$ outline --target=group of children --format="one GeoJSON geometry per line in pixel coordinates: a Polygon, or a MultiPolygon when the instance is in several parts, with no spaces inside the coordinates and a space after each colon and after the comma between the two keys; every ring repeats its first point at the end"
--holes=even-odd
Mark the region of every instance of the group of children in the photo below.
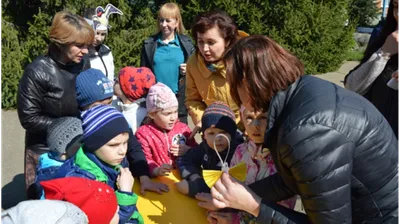
{"type": "MultiPolygon", "coordinates": [[[[67,117],[56,119],[48,129],[47,140],[50,152],[40,155],[36,183],[29,188],[29,193],[38,199],[56,199],[70,202],[82,209],[88,217],[89,223],[144,223],[136,204],[138,197],[133,191],[134,179],[132,173],[152,177],[168,175],[173,169],[178,169],[183,180],[175,185],[178,191],[193,197],[200,193],[209,193],[210,189],[202,177],[202,170],[221,170],[222,164],[219,156],[233,166],[245,161],[247,168],[246,184],[250,184],[277,172],[268,149],[263,148],[264,134],[267,124],[267,117],[264,113],[250,112],[241,107],[241,119],[246,130],[244,134],[237,130],[234,113],[224,102],[215,102],[206,109],[202,118],[202,141],[199,145],[191,136],[192,132],[188,125],[178,120],[178,100],[170,88],[161,83],[156,83],[153,73],[147,68],[124,67],[119,73],[117,78],[114,82],[108,79],[99,69],[89,69],[79,74],[76,81],[76,92],[81,114],[81,118],[67,117]],[[75,196],[67,197],[68,189],[78,195],[90,195],[85,197],[98,200],[94,202],[88,199],[86,203],[100,203],[95,207],[100,208],[101,203],[111,204],[107,208],[113,211],[103,212],[99,209],[96,213],[88,211],[83,203],[83,196],[77,201],[75,196]],[[96,191],[88,188],[96,186],[97,182],[102,182],[104,186],[96,191]],[[120,99],[116,106],[111,106],[114,93],[120,99]],[[112,191],[116,194],[107,195],[108,199],[100,199],[107,193],[112,191]],[[96,218],[103,221],[89,222],[96,218]],[[140,158],[140,150],[146,159],[140,158]],[[136,165],[139,160],[143,161],[141,165],[136,165]]],[[[255,217],[239,212],[231,217],[230,222],[247,222],[255,217]]],[[[280,203],[293,209],[296,199],[290,199],[280,203]]]]}

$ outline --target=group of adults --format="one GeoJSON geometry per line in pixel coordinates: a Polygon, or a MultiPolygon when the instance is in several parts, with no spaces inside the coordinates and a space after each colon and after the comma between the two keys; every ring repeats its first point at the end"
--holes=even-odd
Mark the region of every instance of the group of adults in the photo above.
{"type": "MultiPolygon", "coordinates": [[[[216,101],[226,102],[235,113],[240,128],[239,105],[244,105],[248,110],[267,113],[268,121],[265,138],[265,145],[272,153],[278,173],[246,187],[225,173],[211,190],[213,206],[219,209],[228,207],[246,211],[256,216],[261,223],[398,223],[398,142],[397,138],[398,116],[398,92],[385,85],[398,68],[397,0],[391,0],[386,22],[379,38],[368,47],[360,66],[347,75],[345,87],[349,87],[356,80],[370,80],[362,86],[362,95],[342,88],[329,82],[310,76],[304,76],[304,66],[298,58],[268,37],[259,35],[250,35],[238,30],[232,18],[222,11],[205,12],[197,16],[191,30],[193,41],[186,35],[179,9],[176,4],[168,3],[162,6],[158,14],[157,33],[144,41],[141,58],[141,66],[149,67],[154,73],[157,80],[166,84],[176,93],[179,101],[179,120],[187,122],[188,113],[197,128],[201,125],[201,117],[206,107],[216,101]],[[284,208],[275,203],[298,194],[304,206],[305,214],[284,208]],[[370,59],[374,54],[385,59],[385,64],[373,80],[370,76],[374,68],[375,59],[370,59]],[[357,75],[365,78],[353,78],[357,75]]],[[[50,42],[47,54],[40,56],[25,68],[18,90],[18,113],[21,124],[26,129],[25,176],[27,186],[34,182],[37,157],[48,150],[46,143],[46,130],[55,118],[80,115],[76,100],[75,81],[77,75],[90,66],[85,55],[99,44],[94,44],[96,31],[81,17],[64,11],[55,17],[49,33],[50,42]]]]}

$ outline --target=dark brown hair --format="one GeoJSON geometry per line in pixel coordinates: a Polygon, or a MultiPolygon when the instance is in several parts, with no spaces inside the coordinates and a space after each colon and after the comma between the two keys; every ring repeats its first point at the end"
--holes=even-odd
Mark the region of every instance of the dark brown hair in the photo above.
{"type": "Polygon", "coordinates": [[[304,72],[304,66],[298,58],[283,48],[274,41],[266,36],[256,35],[239,39],[233,47],[225,53],[224,58],[227,79],[230,86],[230,91],[233,98],[238,105],[242,105],[237,89],[240,87],[244,87],[249,94],[250,102],[253,107],[256,111],[267,111],[272,97],[279,91],[283,90],[296,81],[298,77],[302,76],[304,72]],[[243,86],[245,80],[247,86],[243,86]]]}
{"type": "Polygon", "coordinates": [[[238,29],[232,18],[224,11],[220,10],[216,10],[212,11],[204,12],[196,16],[194,24],[192,27],[191,32],[193,38],[196,44],[196,50],[197,48],[197,41],[198,33],[205,33],[206,31],[215,27],[218,27],[220,33],[226,43],[229,43],[228,48],[236,42],[238,34],[238,29]]]}

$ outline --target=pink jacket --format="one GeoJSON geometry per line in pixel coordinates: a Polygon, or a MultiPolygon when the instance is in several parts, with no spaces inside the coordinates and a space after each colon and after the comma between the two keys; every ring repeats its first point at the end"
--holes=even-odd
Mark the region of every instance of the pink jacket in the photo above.
{"type": "Polygon", "coordinates": [[[173,156],[168,152],[174,139],[174,144],[186,142],[186,146],[187,145],[194,148],[197,144],[194,139],[189,139],[190,134],[191,136],[191,131],[188,125],[178,121],[175,125],[173,129],[169,131],[164,130],[160,128],[152,122],[149,124],[144,125],[139,128],[136,133],[136,137],[141,144],[149,166],[150,173],[153,173],[153,170],[163,164],[172,164],[175,168],[175,160],[177,157],[173,156]]]}
{"type": "MultiPolygon", "coordinates": [[[[276,173],[277,171],[272,157],[270,151],[266,148],[260,148],[258,149],[254,142],[249,141],[239,145],[236,150],[231,160],[230,165],[231,167],[236,165],[241,162],[245,162],[247,166],[247,174],[245,184],[248,185],[254,182],[265,178],[276,173]]],[[[292,198],[281,202],[278,203],[288,208],[294,209],[296,201],[296,198],[292,198]]]]}

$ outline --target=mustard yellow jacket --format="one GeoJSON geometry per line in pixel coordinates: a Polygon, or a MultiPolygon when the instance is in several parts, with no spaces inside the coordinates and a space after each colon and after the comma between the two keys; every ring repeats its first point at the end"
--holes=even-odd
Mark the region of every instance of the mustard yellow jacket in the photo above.
{"type": "MultiPolygon", "coordinates": [[[[226,78],[226,72],[222,62],[218,63],[215,67],[216,71],[213,72],[208,69],[204,60],[199,51],[197,52],[188,58],[187,62],[186,79],[186,97],[185,104],[192,119],[194,124],[196,124],[201,121],[201,118],[206,108],[215,101],[221,101],[227,103],[230,108],[232,109],[235,114],[237,124],[240,120],[239,107],[234,101],[230,93],[230,88],[226,78]]],[[[249,35],[243,31],[239,31],[239,36],[243,37],[249,35]]]]}

